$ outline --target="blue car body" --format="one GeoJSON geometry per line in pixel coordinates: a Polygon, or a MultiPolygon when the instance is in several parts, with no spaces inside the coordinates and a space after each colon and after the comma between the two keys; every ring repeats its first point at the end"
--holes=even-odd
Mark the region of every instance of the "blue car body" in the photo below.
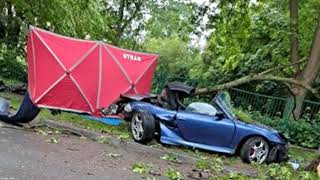
{"type": "Polygon", "coordinates": [[[222,119],[216,116],[212,116],[205,114],[197,113],[184,110],[180,111],[175,111],[166,109],[150,103],[138,101],[134,101],[129,103],[133,112],[139,112],[143,111],[151,113],[155,118],[159,124],[160,130],[160,142],[165,144],[178,145],[184,145],[212,151],[220,152],[230,154],[234,154],[239,146],[247,139],[254,136],[260,136],[264,138],[272,145],[286,145],[286,141],[283,136],[273,129],[259,125],[246,123],[238,120],[228,115],[224,108],[220,109],[225,115],[222,119]]]}

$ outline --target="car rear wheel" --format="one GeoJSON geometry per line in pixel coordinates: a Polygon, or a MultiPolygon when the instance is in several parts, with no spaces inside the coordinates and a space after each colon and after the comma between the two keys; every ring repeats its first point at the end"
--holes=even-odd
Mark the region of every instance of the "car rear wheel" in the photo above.
{"type": "Polygon", "coordinates": [[[249,138],[243,145],[241,149],[240,155],[242,160],[245,162],[250,163],[258,163],[260,164],[266,162],[269,152],[269,146],[267,142],[261,137],[251,137],[253,138],[249,138]]]}
{"type": "Polygon", "coordinates": [[[154,138],[156,127],[156,123],[154,118],[151,113],[145,112],[137,112],[133,114],[131,122],[131,129],[132,135],[135,141],[144,144],[149,142],[154,138]]]}

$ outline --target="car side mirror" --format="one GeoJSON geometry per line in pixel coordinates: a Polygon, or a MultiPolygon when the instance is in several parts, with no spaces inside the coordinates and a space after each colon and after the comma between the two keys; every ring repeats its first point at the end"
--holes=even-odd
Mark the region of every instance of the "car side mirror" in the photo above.
{"type": "Polygon", "coordinates": [[[223,112],[219,111],[216,113],[217,120],[223,120],[221,119],[225,118],[225,116],[223,112]]]}

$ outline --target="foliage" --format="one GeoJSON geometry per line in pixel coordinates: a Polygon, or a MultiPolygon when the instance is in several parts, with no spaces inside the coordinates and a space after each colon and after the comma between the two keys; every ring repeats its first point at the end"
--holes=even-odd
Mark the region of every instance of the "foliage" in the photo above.
{"type": "Polygon", "coordinates": [[[220,83],[226,81],[252,73],[260,72],[273,66],[278,64],[287,63],[289,42],[287,30],[287,22],[286,11],[278,7],[284,3],[259,2],[258,4],[253,4],[249,1],[227,1],[219,6],[219,13],[212,16],[210,22],[213,27],[213,32],[208,41],[207,47],[203,55],[203,62],[198,65],[199,67],[190,72],[194,79],[201,78],[201,85],[214,84],[220,83]]]}
{"type": "Polygon", "coordinates": [[[196,166],[198,170],[199,169],[203,171],[207,170],[210,171],[218,173],[216,172],[221,172],[225,169],[223,167],[223,163],[222,159],[217,157],[218,158],[210,158],[210,159],[206,157],[202,157],[196,162],[196,166]]]}
{"type": "MultiPolygon", "coordinates": [[[[190,76],[202,86],[214,85],[225,82],[250,74],[261,72],[267,69],[281,65],[286,67],[276,72],[275,75],[287,77],[293,76],[293,71],[288,60],[290,55],[290,43],[289,34],[290,32],[288,10],[288,2],[280,0],[266,0],[262,1],[218,1],[214,4],[209,3],[198,8],[198,12],[194,18],[200,22],[206,15],[209,19],[203,28],[207,31],[211,30],[212,32],[208,39],[208,42],[201,61],[190,72],[190,76]]],[[[319,10],[320,1],[314,0],[299,2],[299,11],[301,20],[299,24],[299,42],[301,59],[308,57],[309,51],[314,33],[318,13],[313,13],[319,10]]],[[[283,86],[277,86],[272,82],[252,83],[244,85],[244,88],[253,89],[270,94],[276,94],[287,95],[287,92],[282,90],[283,86]]],[[[202,24],[196,23],[197,27],[202,24]]]]}
{"type": "Polygon", "coordinates": [[[206,170],[210,168],[209,166],[209,162],[206,160],[209,158],[205,157],[201,157],[198,161],[197,159],[196,165],[197,169],[204,170],[206,170]]]}
{"type": "Polygon", "coordinates": [[[166,154],[163,156],[159,158],[161,159],[175,163],[178,163],[178,160],[176,155],[172,153],[167,153],[169,154],[166,154]]]}
{"type": "Polygon", "coordinates": [[[27,78],[26,73],[26,66],[24,62],[24,57],[20,56],[17,50],[18,49],[11,49],[4,45],[1,46],[1,42],[0,45],[0,75],[4,78],[16,80],[26,82],[27,78]]]}
{"type": "Polygon", "coordinates": [[[148,174],[150,170],[150,166],[146,165],[148,164],[140,163],[136,163],[131,166],[131,170],[135,173],[142,175],[144,175],[148,174]]]}
{"type": "Polygon", "coordinates": [[[187,1],[185,2],[177,0],[160,0],[159,6],[150,6],[152,15],[146,24],[146,28],[148,31],[146,35],[148,40],[148,38],[168,38],[177,36],[181,38],[183,41],[188,42],[190,39],[190,35],[193,30],[193,26],[191,20],[193,14],[193,10],[197,5],[187,1]]]}
{"type": "Polygon", "coordinates": [[[238,118],[242,121],[248,123],[253,123],[255,122],[253,118],[245,112],[239,108],[240,109],[235,109],[235,113],[238,118]]]}
{"type": "Polygon", "coordinates": [[[154,81],[156,85],[161,87],[157,89],[160,89],[164,83],[174,80],[180,80],[184,81],[184,80],[188,79],[188,74],[189,70],[193,67],[193,63],[195,60],[200,58],[199,53],[192,48],[188,47],[188,43],[184,41],[178,36],[174,36],[169,38],[151,38],[146,40],[144,47],[146,51],[151,52],[158,53],[160,56],[155,74],[154,81]]]}
{"type": "Polygon", "coordinates": [[[287,180],[291,179],[293,172],[292,173],[292,168],[285,166],[281,166],[278,164],[272,164],[268,167],[268,171],[267,172],[268,176],[272,177],[272,178],[281,180],[283,179],[287,180]]]}
{"type": "Polygon", "coordinates": [[[183,180],[184,178],[183,174],[175,169],[171,168],[167,169],[165,172],[165,176],[169,178],[167,179],[174,180],[183,180]]]}
{"type": "Polygon", "coordinates": [[[253,179],[249,177],[244,175],[239,174],[239,173],[232,172],[227,175],[219,177],[216,179],[223,180],[231,180],[229,179],[234,180],[248,180],[253,179]]]}
{"type": "Polygon", "coordinates": [[[292,120],[288,120],[288,122],[286,122],[282,119],[275,117],[271,118],[271,117],[264,116],[262,115],[258,112],[250,111],[252,112],[247,112],[248,117],[249,116],[257,122],[261,123],[274,128],[284,135],[288,140],[290,143],[310,148],[316,148],[320,147],[320,133],[319,128],[320,130],[320,124],[319,120],[315,121],[306,120],[304,119],[297,121],[292,120]]]}
{"type": "Polygon", "coordinates": [[[192,65],[193,52],[199,53],[197,51],[189,47],[190,39],[190,35],[193,29],[193,25],[190,21],[191,15],[196,8],[196,4],[188,2],[183,2],[179,0],[172,0],[168,1],[162,0],[158,1],[150,0],[146,1],[142,0],[114,0],[110,1],[94,0],[77,0],[70,2],[66,0],[46,0],[42,1],[30,0],[21,0],[9,1],[5,0],[0,2],[0,76],[20,80],[26,82],[25,63],[26,54],[25,56],[26,36],[29,25],[34,25],[64,35],[84,39],[89,39],[100,40],[126,48],[137,50],[145,50],[153,52],[158,52],[166,57],[161,58],[161,63],[163,67],[157,69],[165,74],[180,72],[175,77],[182,75],[187,74],[192,65]],[[155,45],[161,42],[160,47],[155,45]],[[167,50],[162,49],[168,46],[167,50]],[[169,64],[170,68],[166,69],[169,64]],[[179,67],[174,71],[171,70],[179,67]],[[170,47],[171,51],[167,51],[170,47]],[[154,46],[149,48],[149,45],[154,46]]]}
{"type": "Polygon", "coordinates": [[[296,160],[300,162],[306,162],[314,160],[318,155],[316,151],[304,148],[297,146],[290,146],[288,154],[289,154],[289,158],[292,159],[296,160]]]}
{"type": "Polygon", "coordinates": [[[289,180],[293,179],[314,180],[312,179],[316,180],[317,179],[317,175],[315,173],[303,171],[297,171],[295,172],[290,166],[286,166],[278,164],[271,164],[266,167],[267,169],[267,171],[266,176],[273,179],[278,180],[289,180]]]}
{"type": "MultiPolygon", "coordinates": [[[[39,128],[35,129],[36,133],[42,135],[46,136],[49,135],[56,134],[60,134],[61,132],[61,130],[49,128],[47,127],[43,127],[45,128],[39,128]]],[[[53,141],[55,141],[54,139],[53,141]]]]}
{"type": "MultiPolygon", "coordinates": [[[[124,139],[126,140],[130,138],[130,134],[128,131],[128,124],[125,122],[118,126],[107,126],[103,123],[95,121],[90,120],[82,117],[77,114],[75,114],[64,112],[56,116],[52,115],[48,110],[43,109],[39,114],[38,117],[41,119],[54,119],[60,121],[65,121],[70,123],[76,126],[92,130],[98,132],[104,133],[108,133],[112,134],[116,136],[120,139],[124,139]]],[[[102,137],[101,141],[106,143],[108,142],[108,138],[103,139],[102,137]]],[[[17,105],[18,107],[21,101],[17,100],[17,105]]]]}

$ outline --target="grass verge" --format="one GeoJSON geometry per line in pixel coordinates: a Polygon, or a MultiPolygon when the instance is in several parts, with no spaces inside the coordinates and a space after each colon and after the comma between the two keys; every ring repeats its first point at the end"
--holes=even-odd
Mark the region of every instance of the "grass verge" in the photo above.
{"type": "MultiPolygon", "coordinates": [[[[154,147],[166,150],[170,153],[174,153],[185,154],[197,158],[201,157],[207,159],[221,159],[223,164],[235,167],[246,169],[253,169],[257,171],[261,177],[265,177],[265,176],[277,178],[295,177],[299,177],[302,179],[310,177],[312,178],[317,177],[312,173],[308,173],[303,171],[293,172],[293,170],[285,164],[277,165],[251,165],[245,164],[241,162],[240,158],[233,156],[228,156],[220,154],[188,148],[182,148],[171,146],[168,148],[162,146],[157,143],[154,143],[154,147]]],[[[40,113],[37,118],[41,119],[48,119],[62,121],[67,122],[79,127],[92,130],[98,132],[103,133],[107,133],[122,139],[126,140],[130,139],[130,134],[128,128],[128,123],[123,123],[122,125],[118,126],[105,125],[105,124],[95,121],[87,119],[77,114],[63,112],[57,115],[52,115],[49,110],[43,109],[40,113]]],[[[297,160],[303,164],[311,160],[317,156],[316,151],[296,146],[290,146],[289,151],[289,158],[297,160]]],[[[10,100],[11,104],[11,108],[14,110],[18,109],[22,100],[23,96],[15,95],[11,93],[5,92],[0,92],[0,96],[10,100]]],[[[226,178],[236,178],[236,179],[242,175],[231,173],[226,176],[226,178]]],[[[242,178],[246,179],[246,175],[242,178]]]]}

